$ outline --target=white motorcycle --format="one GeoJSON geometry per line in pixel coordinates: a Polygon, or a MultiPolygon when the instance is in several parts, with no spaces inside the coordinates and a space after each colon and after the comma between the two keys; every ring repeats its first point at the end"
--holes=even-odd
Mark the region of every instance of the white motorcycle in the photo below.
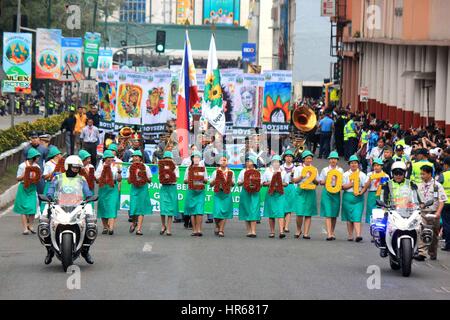
{"type": "MultiPolygon", "coordinates": [[[[377,199],[377,204],[380,208],[373,209],[370,227],[370,231],[376,245],[380,250],[380,257],[387,257],[389,254],[390,266],[393,270],[401,270],[403,276],[406,277],[410,276],[411,272],[413,255],[417,249],[418,243],[418,237],[421,236],[425,245],[430,245],[432,238],[432,229],[428,226],[422,224],[421,209],[417,203],[409,202],[407,206],[389,206],[377,199]]],[[[430,201],[424,204],[424,208],[430,207],[434,202],[430,201]]],[[[431,218],[436,215],[430,215],[426,217],[431,218]]]]}
{"type": "Polygon", "coordinates": [[[65,272],[80,255],[84,246],[89,246],[93,243],[97,236],[96,216],[94,214],[93,209],[90,203],[98,200],[98,196],[92,196],[84,200],[78,200],[82,199],[82,195],[66,194],[65,200],[59,199],[55,201],[44,195],[39,195],[39,199],[47,203],[44,210],[45,214],[40,216],[40,222],[38,228],[38,235],[41,242],[48,249],[52,249],[56,256],[62,263],[65,272]]]}

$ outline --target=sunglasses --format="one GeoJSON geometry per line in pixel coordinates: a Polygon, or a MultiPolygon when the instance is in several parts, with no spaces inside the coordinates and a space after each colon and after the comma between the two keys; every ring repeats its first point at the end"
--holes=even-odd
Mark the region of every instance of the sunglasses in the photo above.
{"type": "Polygon", "coordinates": [[[392,172],[394,176],[401,176],[405,174],[405,172],[403,171],[398,170],[400,171],[394,171],[392,172]]]}

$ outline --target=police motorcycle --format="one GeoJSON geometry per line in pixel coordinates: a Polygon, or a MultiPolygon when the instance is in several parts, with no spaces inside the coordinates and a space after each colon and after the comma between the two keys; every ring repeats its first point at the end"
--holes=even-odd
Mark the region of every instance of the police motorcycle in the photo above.
{"type": "Polygon", "coordinates": [[[418,237],[421,236],[425,245],[430,245],[433,235],[432,227],[422,224],[421,210],[433,205],[434,201],[429,201],[423,204],[417,194],[417,186],[414,184],[408,185],[404,184],[397,192],[394,204],[388,205],[381,200],[377,200],[377,204],[378,208],[373,209],[370,225],[370,232],[376,247],[380,249],[380,256],[383,258],[389,256],[390,266],[392,270],[401,270],[402,276],[409,277],[411,273],[413,255],[417,251],[418,243],[418,237]]]}
{"type": "MultiPolygon", "coordinates": [[[[83,192],[80,183],[70,183],[70,179],[60,183],[56,183],[55,195],[55,199],[42,194],[38,195],[40,200],[47,203],[42,214],[40,216],[40,222],[38,228],[38,235],[41,242],[52,256],[55,255],[62,263],[65,272],[79,256],[88,253],[90,245],[93,243],[97,236],[96,216],[91,203],[98,200],[98,196],[90,196],[83,200],[83,192]]],[[[72,163],[70,158],[75,156],[71,156],[66,159],[65,165],[67,171],[67,162],[72,163]]],[[[78,166],[81,161],[78,157],[75,160],[78,166]]]]}

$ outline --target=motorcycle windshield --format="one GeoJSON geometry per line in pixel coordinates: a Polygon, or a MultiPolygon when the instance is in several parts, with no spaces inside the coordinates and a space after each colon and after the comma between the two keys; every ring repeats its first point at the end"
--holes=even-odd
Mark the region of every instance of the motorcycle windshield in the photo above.
{"type": "Polygon", "coordinates": [[[79,205],[83,200],[83,195],[82,184],[78,183],[61,183],[58,188],[56,195],[57,195],[56,199],[57,199],[56,203],[62,207],[75,207],[79,205]]]}
{"type": "Polygon", "coordinates": [[[396,211],[403,217],[407,217],[411,216],[412,212],[418,208],[418,203],[416,194],[410,187],[405,185],[398,189],[394,197],[394,203],[396,211]]]}

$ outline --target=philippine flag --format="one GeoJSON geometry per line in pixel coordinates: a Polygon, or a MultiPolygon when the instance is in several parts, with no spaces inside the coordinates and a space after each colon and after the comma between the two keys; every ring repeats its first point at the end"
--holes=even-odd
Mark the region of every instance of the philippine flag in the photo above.
{"type": "Polygon", "coordinates": [[[181,158],[185,158],[189,156],[188,149],[189,112],[195,104],[199,101],[196,76],[196,70],[194,64],[191,47],[187,29],[186,34],[183,59],[180,77],[177,106],[177,122],[176,120],[178,145],[181,158]]]}

